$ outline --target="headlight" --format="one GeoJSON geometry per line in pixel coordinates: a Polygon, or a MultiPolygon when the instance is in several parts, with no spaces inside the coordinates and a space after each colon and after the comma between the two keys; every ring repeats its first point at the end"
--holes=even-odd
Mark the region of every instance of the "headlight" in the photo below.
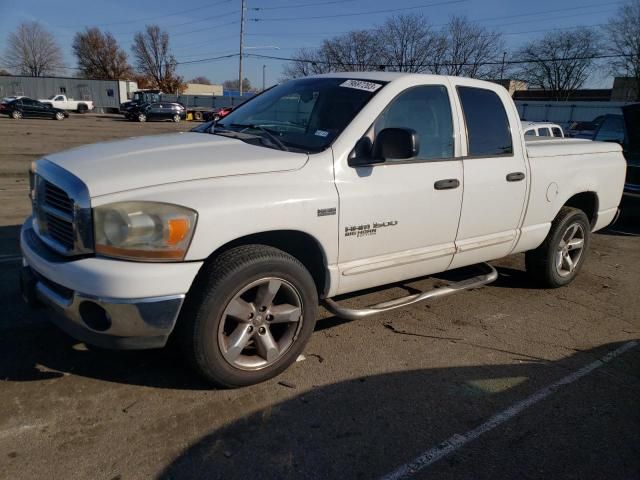
{"type": "Polygon", "coordinates": [[[147,261],[179,261],[184,259],[195,228],[197,213],[185,207],[171,204],[139,201],[141,202],[120,202],[94,208],[95,252],[106,256],[147,261]]]}

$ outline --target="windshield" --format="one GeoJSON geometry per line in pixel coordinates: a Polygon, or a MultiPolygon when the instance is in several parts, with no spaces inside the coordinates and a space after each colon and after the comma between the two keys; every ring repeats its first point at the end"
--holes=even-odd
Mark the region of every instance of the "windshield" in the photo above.
{"type": "Polygon", "coordinates": [[[216,133],[220,130],[228,130],[270,137],[273,142],[295,149],[314,152],[323,150],[331,144],[364,106],[386,82],[376,81],[367,81],[343,78],[307,78],[290,81],[269,90],[240,106],[216,124],[214,129],[207,129],[211,133],[216,133]]]}
{"type": "Polygon", "coordinates": [[[58,95],[53,95],[47,98],[50,100],[52,100],[58,95]]]}

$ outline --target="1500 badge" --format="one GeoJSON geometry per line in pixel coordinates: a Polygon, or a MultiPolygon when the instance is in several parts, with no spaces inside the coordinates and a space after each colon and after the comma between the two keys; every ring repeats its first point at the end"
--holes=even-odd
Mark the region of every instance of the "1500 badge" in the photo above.
{"type": "Polygon", "coordinates": [[[350,237],[352,236],[357,238],[361,237],[372,236],[377,234],[377,230],[383,228],[396,226],[399,222],[394,220],[392,221],[376,222],[365,224],[350,226],[345,226],[345,237],[350,237]]]}

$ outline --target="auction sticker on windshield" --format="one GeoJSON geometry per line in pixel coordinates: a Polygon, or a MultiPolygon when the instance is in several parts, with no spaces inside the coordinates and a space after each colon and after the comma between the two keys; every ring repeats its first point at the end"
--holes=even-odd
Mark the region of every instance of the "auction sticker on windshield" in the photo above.
{"type": "Polygon", "coordinates": [[[356,80],[350,79],[339,85],[342,87],[351,88],[373,92],[377,91],[382,85],[377,83],[369,82],[360,80],[356,80]]]}

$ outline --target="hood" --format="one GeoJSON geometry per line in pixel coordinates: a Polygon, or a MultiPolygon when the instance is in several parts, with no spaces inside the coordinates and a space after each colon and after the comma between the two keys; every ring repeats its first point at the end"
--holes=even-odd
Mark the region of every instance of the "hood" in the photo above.
{"type": "Polygon", "coordinates": [[[48,160],[67,170],[82,180],[87,186],[91,197],[129,190],[171,183],[208,178],[264,173],[300,169],[308,159],[308,154],[282,151],[249,144],[237,139],[202,133],[182,133],[141,137],[93,144],[47,156],[48,160]]]}

